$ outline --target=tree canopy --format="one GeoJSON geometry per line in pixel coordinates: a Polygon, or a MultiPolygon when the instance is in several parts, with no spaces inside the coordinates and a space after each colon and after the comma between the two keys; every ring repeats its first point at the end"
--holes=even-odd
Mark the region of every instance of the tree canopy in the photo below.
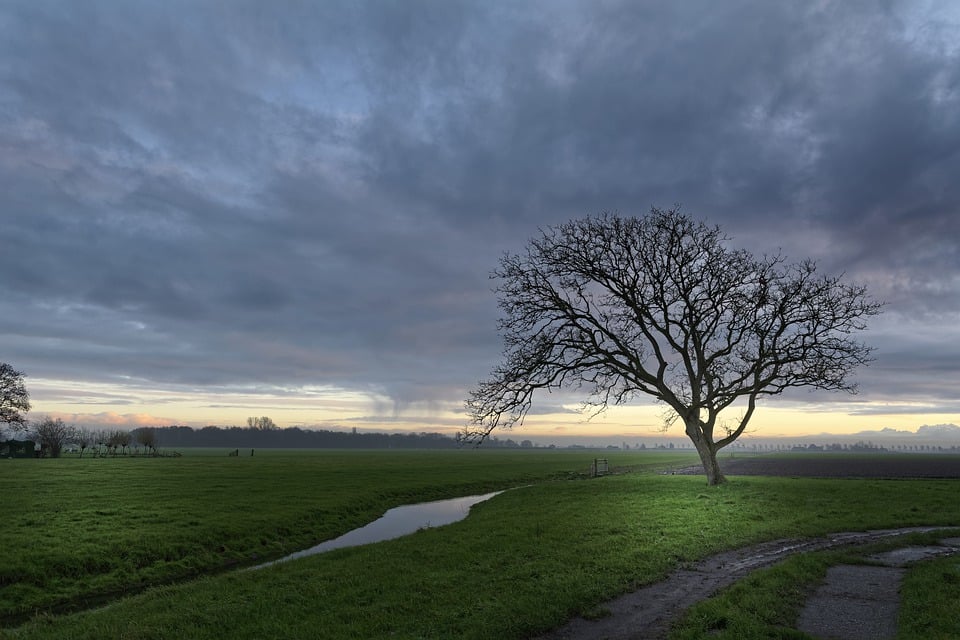
{"type": "Polygon", "coordinates": [[[0,422],[8,424],[16,430],[26,429],[27,422],[24,414],[30,410],[29,394],[24,383],[25,374],[16,370],[10,365],[6,363],[0,363],[0,422]]]}
{"type": "Polygon", "coordinates": [[[266,431],[276,430],[278,428],[272,419],[266,416],[261,417],[248,417],[247,422],[248,428],[257,430],[266,431]]]}
{"type": "Polygon", "coordinates": [[[781,254],[755,256],[746,250],[730,248],[722,231],[674,210],[653,209],[646,217],[624,217],[608,214],[576,220],[546,230],[529,242],[524,253],[504,255],[492,276],[499,280],[500,329],[505,345],[503,362],[471,394],[466,404],[474,425],[466,429],[467,437],[480,442],[498,427],[509,428],[521,422],[530,409],[535,391],[572,387],[588,391],[587,405],[599,410],[646,394],[668,407],[668,424],[679,418],[701,457],[710,485],[724,482],[715,454],[743,434],[759,400],[797,387],[856,392],[850,373],[870,360],[871,349],[854,338],[868,317],[878,313],[881,305],[869,299],[864,286],[842,282],[842,277],[821,275],[812,260],[789,265],[781,254]],[[732,423],[720,418],[725,410],[742,412],[732,423]]]}
{"type": "Polygon", "coordinates": [[[62,419],[46,417],[32,425],[32,433],[36,440],[40,442],[42,454],[54,458],[60,457],[63,447],[77,436],[76,428],[63,422],[62,419]]]}

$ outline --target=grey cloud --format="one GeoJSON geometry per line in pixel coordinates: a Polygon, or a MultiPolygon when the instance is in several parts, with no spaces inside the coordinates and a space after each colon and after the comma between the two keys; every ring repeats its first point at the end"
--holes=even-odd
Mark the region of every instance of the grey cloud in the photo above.
{"type": "Polygon", "coordinates": [[[960,413],[960,404],[936,405],[914,404],[895,404],[879,405],[881,406],[856,408],[849,412],[853,415],[922,415],[934,413],[944,413],[953,414],[960,413]]]}
{"type": "Polygon", "coordinates": [[[270,6],[260,3],[9,3],[0,10],[0,219],[9,241],[0,255],[0,352],[24,369],[101,380],[125,375],[166,384],[332,384],[385,391],[401,403],[454,401],[497,360],[496,311],[487,276],[502,250],[515,250],[541,226],[608,209],[630,214],[675,203],[722,226],[751,249],[814,258],[870,285],[894,317],[917,318],[942,334],[939,348],[906,349],[887,333],[879,334],[878,362],[863,373],[865,395],[948,399],[960,347],[954,320],[960,312],[960,186],[960,73],[957,20],[908,3],[629,2],[395,3],[373,1],[270,6]]]}

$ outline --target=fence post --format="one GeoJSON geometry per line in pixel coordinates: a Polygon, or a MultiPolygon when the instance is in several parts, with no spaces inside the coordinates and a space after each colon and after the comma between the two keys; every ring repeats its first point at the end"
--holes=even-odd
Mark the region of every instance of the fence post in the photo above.
{"type": "Polygon", "coordinates": [[[606,459],[595,458],[592,465],[591,472],[592,477],[598,477],[609,473],[608,460],[606,459]]]}

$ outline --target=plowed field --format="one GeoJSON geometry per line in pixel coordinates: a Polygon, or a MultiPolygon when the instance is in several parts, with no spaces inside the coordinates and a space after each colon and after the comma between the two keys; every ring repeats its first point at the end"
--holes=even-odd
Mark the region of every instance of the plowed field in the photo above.
{"type": "MultiPolygon", "coordinates": [[[[726,476],[749,475],[801,477],[844,478],[960,478],[960,455],[934,454],[925,455],[879,454],[856,455],[846,454],[778,454],[726,458],[721,455],[721,467],[726,476]]],[[[691,468],[691,472],[702,473],[701,469],[691,468]]]]}

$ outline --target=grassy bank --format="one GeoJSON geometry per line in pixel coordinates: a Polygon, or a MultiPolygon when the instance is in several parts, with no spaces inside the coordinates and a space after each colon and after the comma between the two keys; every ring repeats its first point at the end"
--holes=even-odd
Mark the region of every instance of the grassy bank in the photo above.
{"type": "MultiPolygon", "coordinates": [[[[274,558],[337,536],[370,521],[395,505],[476,493],[587,473],[594,454],[587,452],[549,451],[257,451],[255,456],[226,457],[226,450],[187,450],[181,458],[67,458],[56,460],[0,460],[0,486],[4,487],[0,510],[0,539],[8,552],[0,566],[0,620],[77,605],[82,607],[129,591],[274,558]]],[[[615,468],[653,468],[693,460],[691,454],[603,452],[615,468]]]]}
{"type": "MultiPolygon", "coordinates": [[[[179,585],[157,588],[96,611],[66,616],[42,617],[5,635],[18,638],[351,638],[521,638],[552,627],[577,614],[601,615],[604,600],[632,588],[660,579],[679,564],[726,549],[775,538],[846,530],[960,522],[955,481],[902,481],[736,478],[728,485],[707,489],[699,477],[630,474],[587,481],[556,481],[511,491],[478,506],[467,520],[444,528],[421,531],[405,538],[366,547],[339,550],[258,571],[222,574],[179,585]]],[[[498,475],[506,472],[478,471],[467,475],[498,475]]],[[[494,455],[487,464],[499,466],[494,455]]]]}

